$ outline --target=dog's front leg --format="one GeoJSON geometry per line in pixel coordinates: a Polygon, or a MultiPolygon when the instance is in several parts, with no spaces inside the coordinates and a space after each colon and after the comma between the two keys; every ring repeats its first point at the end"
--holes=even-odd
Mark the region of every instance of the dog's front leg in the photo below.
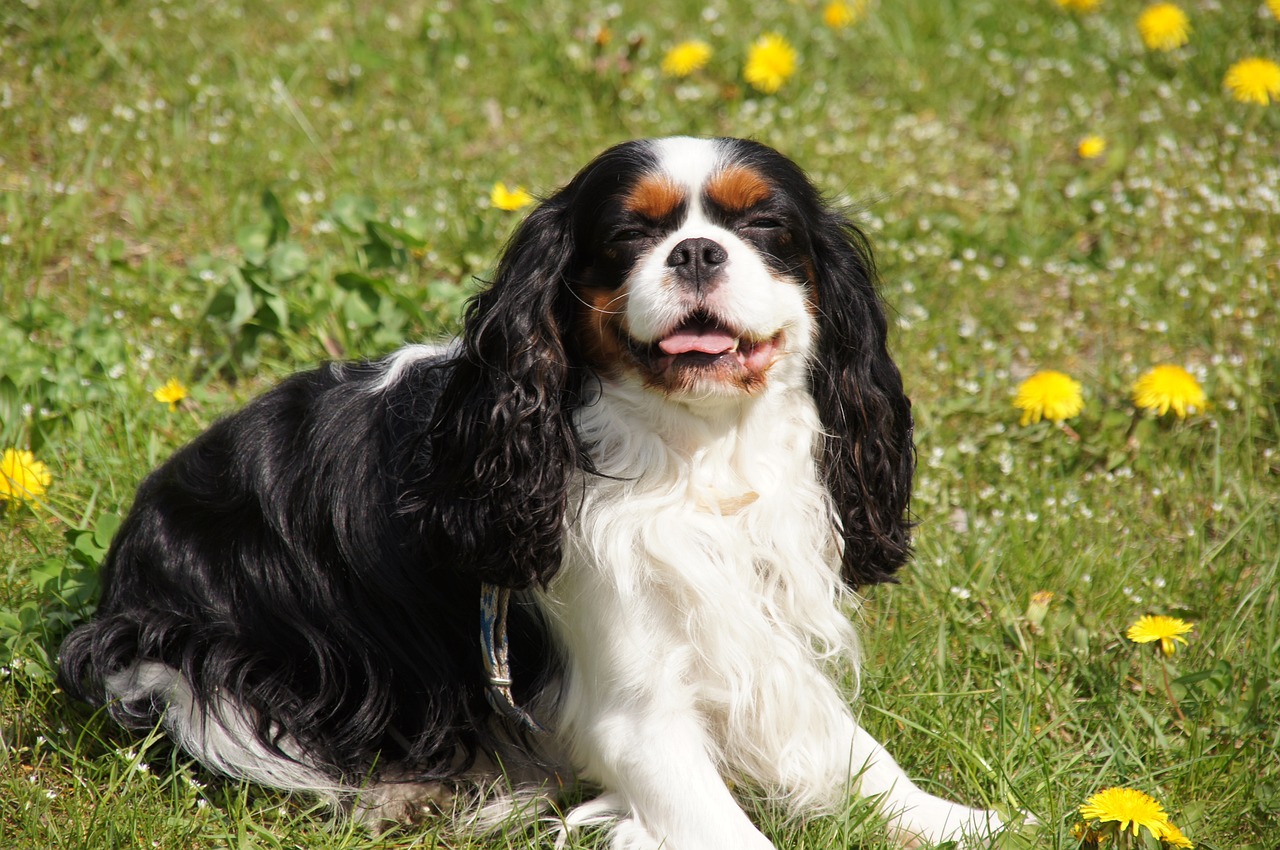
{"type": "Polygon", "coordinates": [[[705,850],[772,850],[773,844],[755,828],[735,800],[715,767],[704,731],[686,709],[674,707],[667,700],[655,700],[646,705],[638,702],[627,706],[604,706],[590,730],[584,728],[578,747],[588,774],[597,780],[618,804],[619,819],[613,831],[613,850],[705,850]]]}
{"type": "Polygon", "coordinates": [[[958,841],[961,847],[985,846],[1003,826],[1001,819],[995,812],[970,808],[932,795],[918,788],[909,778],[884,747],[850,718],[847,733],[856,786],[862,796],[875,798],[888,821],[890,832],[901,845],[911,848],[951,841],[958,841]]]}
{"type": "Polygon", "coordinates": [[[685,672],[691,662],[689,647],[673,639],[666,623],[642,600],[621,600],[597,587],[590,605],[557,606],[557,625],[567,658],[567,681],[559,704],[557,732],[585,777],[605,790],[600,801],[586,804],[582,810],[607,812],[615,817],[611,846],[615,850],[767,850],[774,847],[741,810],[717,769],[717,754],[685,672]]]}

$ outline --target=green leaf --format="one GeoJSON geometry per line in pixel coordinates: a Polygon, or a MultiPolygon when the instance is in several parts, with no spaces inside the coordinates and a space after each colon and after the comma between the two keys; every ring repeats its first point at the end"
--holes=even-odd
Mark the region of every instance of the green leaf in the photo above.
{"type": "Polygon", "coordinates": [[[15,612],[7,609],[0,609],[0,637],[8,637],[19,633],[21,629],[21,621],[15,612]]]}
{"type": "Polygon", "coordinates": [[[62,562],[55,559],[48,559],[32,569],[30,575],[31,582],[36,589],[44,592],[52,585],[57,584],[64,574],[64,566],[62,562]]]}
{"type": "Polygon", "coordinates": [[[105,551],[109,546],[121,523],[121,517],[115,513],[103,513],[98,519],[93,532],[94,542],[105,551]]]}
{"type": "Polygon", "coordinates": [[[388,244],[414,249],[426,247],[426,241],[403,230],[392,226],[384,222],[376,221],[368,221],[368,228],[371,236],[375,235],[382,241],[388,244]]]}
{"type": "Polygon", "coordinates": [[[377,315],[360,293],[355,292],[343,302],[343,314],[346,321],[359,327],[366,328],[372,326],[377,320],[377,315]]]}
{"type": "Polygon", "coordinates": [[[262,192],[262,205],[268,216],[270,224],[268,245],[275,245],[282,242],[289,234],[290,226],[277,197],[271,190],[267,189],[262,192]]]}
{"type": "Polygon", "coordinates": [[[309,261],[305,251],[299,244],[292,242],[279,242],[273,248],[268,259],[268,267],[272,280],[279,283],[284,283],[292,280],[300,276],[308,270],[309,261]]]}
{"type": "Polygon", "coordinates": [[[365,233],[365,225],[377,212],[375,204],[368,199],[352,195],[343,195],[336,199],[330,209],[328,215],[337,224],[351,234],[357,235],[365,233]]]}
{"type": "Polygon", "coordinates": [[[1215,670],[1205,670],[1180,676],[1173,680],[1176,683],[1185,686],[1196,684],[1212,678],[1215,674],[1215,670]]]}
{"type": "Polygon", "coordinates": [[[1132,416],[1124,411],[1112,409],[1106,409],[1101,416],[1101,425],[1103,430],[1110,431],[1118,431],[1122,433],[1128,428],[1132,420],[1132,416]]]}
{"type": "Polygon", "coordinates": [[[34,601],[28,601],[19,608],[17,613],[21,632],[30,632],[35,631],[42,619],[39,604],[34,601]]]}
{"type": "Polygon", "coordinates": [[[379,288],[380,284],[379,279],[359,272],[343,272],[336,275],[334,279],[337,284],[345,289],[356,290],[365,287],[373,289],[379,288]]]}
{"type": "Polygon", "coordinates": [[[257,310],[251,287],[248,282],[241,278],[238,282],[229,283],[233,304],[227,323],[233,331],[240,329],[253,318],[257,310]]]}
{"type": "Polygon", "coordinates": [[[241,226],[236,232],[235,243],[249,262],[256,265],[260,265],[264,262],[267,251],[272,243],[272,235],[270,229],[260,224],[241,226]]]}
{"type": "Polygon", "coordinates": [[[77,530],[69,533],[68,537],[73,553],[83,563],[93,565],[100,564],[106,552],[106,547],[100,546],[95,542],[93,531],[77,530]]]}
{"type": "Polygon", "coordinates": [[[26,417],[21,415],[23,402],[22,395],[14,381],[8,375],[1,375],[0,380],[0,440],[6,445],[17,442],[17,424],[26,417]]]}

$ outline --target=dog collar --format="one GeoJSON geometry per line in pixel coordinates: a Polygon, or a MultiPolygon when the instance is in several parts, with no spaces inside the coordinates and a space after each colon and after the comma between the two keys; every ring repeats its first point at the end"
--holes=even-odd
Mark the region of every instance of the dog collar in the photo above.
{"type": "Polygon", "coordinates": [[[482,656],[488,682],[486,696],[491,706],[498,712],[525,729],[540,734],[547,734],[547,730],[533,718],[531,714],[516,703],[512,691],[512,680],[510,671],[507,626],[507,616],[511,590],[507,588],[488,583],[482,583],[480,598],[482,656]]]}

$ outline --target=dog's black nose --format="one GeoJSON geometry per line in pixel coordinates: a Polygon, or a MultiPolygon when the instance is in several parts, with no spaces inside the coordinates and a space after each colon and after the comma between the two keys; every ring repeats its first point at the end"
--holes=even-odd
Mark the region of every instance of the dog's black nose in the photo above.
{"type": "Polygon", "coordinates": [[[708,238],[697,237],[683,240],[672,249],[666,261],[667,266],[674,269],[677,277],[680,281],[700,288],[712,282],[714,277],[721,272],[728,259],[727,253],[721,245],[708,238]]]}

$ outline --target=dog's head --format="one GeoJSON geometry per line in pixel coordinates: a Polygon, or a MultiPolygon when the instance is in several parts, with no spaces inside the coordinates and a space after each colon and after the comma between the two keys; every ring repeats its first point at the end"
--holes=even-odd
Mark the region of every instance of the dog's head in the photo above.
{"type": "Polygon", "coordinates": [[[472,301],[466,314],[461,356],[433,425],[433,467],[430,530],[449,542],[459,563],[473,564],[487,580],[513,586],[546,581],[559,565],[562,527],[572,475],[590,467],[588,451],[574,431],[572,413],[594,381],[631,382],[672,403],[689,406],[747,403],[784,377],[806,382],[824,424],[818,459],[844,545],[844,576],[853,586],[887,580],[908,555],[907,509],[913,465],[910,406],[885,346],[886,321],[874,287],[874,267],[864,238],[846,219],[827,205],[797,165],[769,147],[745,140],[674,138],[623,143],[604,152],[528,217],[512,238],[492,284],[472,301]]]}
{"type": "Polygon", "coordinates": [[[767,386],[773,367],[790,354],[806,360],[812,349],[818,303],[815,282],[811,218],[820,209],[803,181],[797,188],[795,168],[773,151],[743,142],[675,138],[621,146],[606,153],[580,175],[579,199],[571,202],[576,250],[565,279],[579,300],[573,325],[576,343],[593,369],[615,380],[632,380],[686,405],[759,393],[767,386]]]}

